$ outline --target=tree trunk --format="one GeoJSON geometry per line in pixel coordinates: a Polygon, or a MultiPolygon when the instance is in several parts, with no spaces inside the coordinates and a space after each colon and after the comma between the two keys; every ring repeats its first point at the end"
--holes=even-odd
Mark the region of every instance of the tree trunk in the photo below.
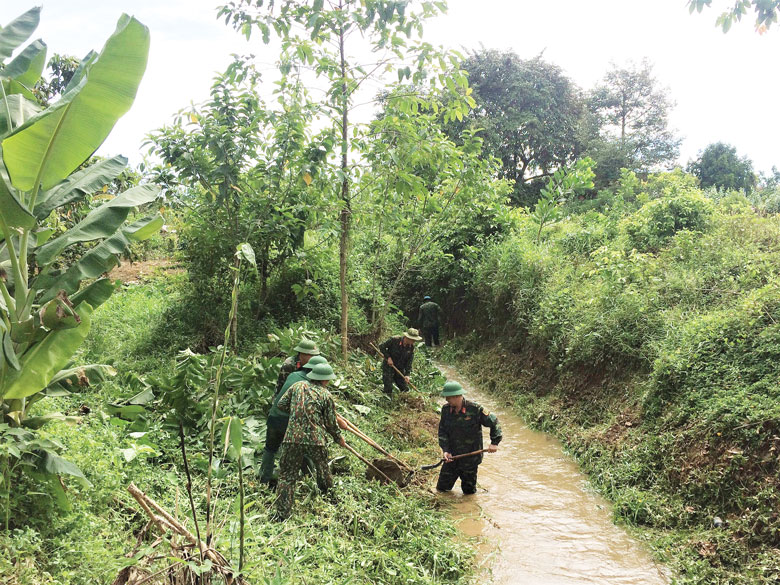
{"type": "MultiPolygon", "coordinates": [[[[344,30],[342,26],[339,31],[339,44],[341,75],[341,112],[342,116],[341,133],[341,161],[342,181],[341,190],[342,208],[340,214],[340,226],[341,230],[339,246],[341,306],[341,340],[342,358],[346,363],[348,352],[348,306],[347,269],[350,221],[351,210],[349,196],[348,165],[348,149],[349,145],[348,130],[348,103],[349,99],[347,86],[345,52],[344,47],[344,30]]],[[[343,8],[340,2],[339,9],[343,8]]]]}

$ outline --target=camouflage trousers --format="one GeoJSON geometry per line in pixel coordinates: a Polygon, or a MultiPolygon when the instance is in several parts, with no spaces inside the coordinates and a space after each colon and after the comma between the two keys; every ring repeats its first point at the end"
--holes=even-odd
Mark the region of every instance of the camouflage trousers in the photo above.
{"type": "Polygon", "coordinates": [[[317,484],[321,492],[327,492],[334,484],[327,464],[328,449],[324,446],[290,443],[284,443],[282,446],[275,512],[276,519],[281,520],[288,518],[291,514],[294,502],[295,488],[302,465],[306,458],[310,458],[314,465],[317,484]]]}
{"type": "MultiPolygon", "coordinates": [[[[437,491],[448,491],[452,489],[458,479],[460,479],[462,492],[467,495],[476,493],[478,462],[468,461],[464,463],[460,460],[442,464],[436,487],[437,491]]],[[[474,459],[470,456],[468,459],[474,459]]]]}

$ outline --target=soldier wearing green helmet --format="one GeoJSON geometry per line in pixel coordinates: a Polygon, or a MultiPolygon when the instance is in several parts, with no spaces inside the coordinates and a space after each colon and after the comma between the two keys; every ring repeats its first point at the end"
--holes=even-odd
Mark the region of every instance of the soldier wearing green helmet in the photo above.
{"type": "Polygon", "coordinates": [[[408,384],[414,357],[415,343],[423,340],[417,329],[410,328],[402,335],[391,337],[379,346],[380,350],[384,357],[382,367],[383,387],[385,394],[392,395],[394,383],[402,392],[408,391],[408,384]],[[400,374],[395,369],[399,370],[400,374]]]}
{"type": "Polygon", "coordinates": [[[266,431],[266,439],[260,469],[260,482],[273,485],[275,481],[273,475],[275,457],[282,443],[288,424],[289,414],[279,409],[278,403],[294,383],[308,381],[307,372],[317,364],[327,364],[327,360],[322,355],[314,355],[303,364],[300,369],[294,371],[288,375],[284,384],[272,399],[272,405],[267,418],[266,431]]]}
{"type": "Polygon", "coordinates": [[[282,451],[275,514],[276,519],[283,520],[289,517],[293,508],[295,486],[301,466],[307,456],[311,459],[315,469],[317,485],[322,492],[327,492],[332,486],[332,479],[327,465],[328,449],[328,435],[341,446],[345,444],[337,422],[334,400],[326,387],[335,376],[329,364],[316,364],[307,375],[308,381],[295,382],[281,398],[277,406],[281,410],[289,413],[289,422],[282,444],[282,451]]]}
{"type": "Polygon", "coordinates": [[[274,394],[278,394],[290,374],[295,371],[299,371],[308,361],[311,357],[320,355],[320,351],[314,342],[303,337],[293,350],[297,355],[288,357],[282,364],[277,380],[274,394]]]}
{"type": "Polygon", "coordinates": [[[448,381],[444,386],[441,394],[448,403],[442,406],[438,434],[438,439],[445,462],[441,468],[436,488],[439,491],[450,491],[458,479],[461,479],[461,488],[464,494],[474,494],[476,490],[478,467],[482,460],[482,454],[452,460],[453,456],[472,452],[483,449],[483,438],[482,427],[490,427],[490,452],[495,452],[502,438],[501,427],[495,415],[484,410],[480,405],[465,398],[465,391],[460,384],[454,381],[448,381]]]}

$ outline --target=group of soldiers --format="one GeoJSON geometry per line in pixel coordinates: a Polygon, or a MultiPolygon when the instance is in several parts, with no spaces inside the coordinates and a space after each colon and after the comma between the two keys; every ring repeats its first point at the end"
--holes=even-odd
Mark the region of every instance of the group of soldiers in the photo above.
{"type": "MultiPolygon", "coordinates": [[[[341,431],[347,428],[347,422],[336,414],[334,399],[326,387],[335,376],[333,369],[312,341],[303,338],[294,349],[295,355],[286,359],[281,368],[267,421],[266,441],[261,462],[260,481],[276,488],[277,494],[273,516],[280,521],[289,518],[293,508],[295,488],[301,469],[307,469],[315,475],[319,490],[325,494],[332,486],[333,482],[328,465],[328,438],[345,447],[341,431]],[[278,481],[274,479],[275,457],[280,450],[278,481]]],[[[480,405],[465,398],[465,391],[458,382],[451,381],[444,384],[441,394],[447,401],[442,407],[438,433],[443,462],[436,487],[440,491],[450,491],[460,478],[463,494],[475,494],[478,467],[482,460],[483,441],[482,426],[490,428],[489,452],[495,452],[502,437],[497,417],[483,409],[480,405]]],[[[407,392],[416,343],[423,340],[418,329],[408,329],[403,335],[393,336],[379,346],[383,356],[382,368],[384,392],[392,396],[394,384],[403,392],[407,392]]],[[[427,345],[438,344],[439,306],[426,296],[420,310],[420,322],[427,345]]]]}

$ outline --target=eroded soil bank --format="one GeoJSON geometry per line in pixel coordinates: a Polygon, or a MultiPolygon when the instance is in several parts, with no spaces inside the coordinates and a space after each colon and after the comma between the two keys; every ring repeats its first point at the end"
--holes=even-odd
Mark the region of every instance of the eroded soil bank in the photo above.
{"type": "Polygon", "coordinates": [[[448,379],[459,381],[466,388],[468,398],[497,414],[503,428],[504,437],[497,453],[486,455],[479,472],[479,490],[475,496],[462,496],[457,486],[453,492],[442,497],[448,500],[461,529],[467,536],[479,537],[483,571],[491,575],[491,583],[498,584],[552,585],[659,585],[669,583],[665,569],[655,563],[644,547],[611,521],[610,503],[588,490],[586,478],[563,452],[560,444],[552,437],[529,429],[520,418],[472,385],[451,366],[438,365],[448,379]]]}

